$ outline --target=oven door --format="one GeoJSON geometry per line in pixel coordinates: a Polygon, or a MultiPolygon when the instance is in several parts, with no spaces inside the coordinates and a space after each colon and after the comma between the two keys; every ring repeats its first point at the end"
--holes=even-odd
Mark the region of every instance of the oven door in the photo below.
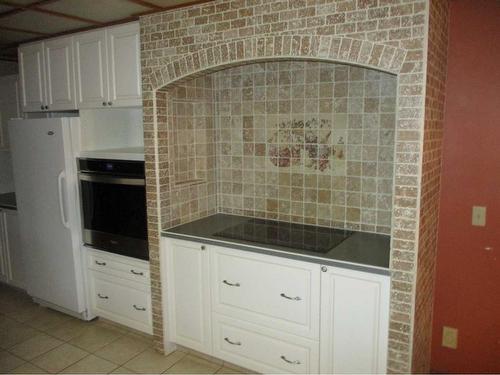
{"type": "Polygon", "coordinates": [[[84,243],[96,248],[141,259],[148,260],[146,204],[144,179],[95,174],[80,172],[79,176],[80,182],[83,230],[83,239],[84,243]]]}

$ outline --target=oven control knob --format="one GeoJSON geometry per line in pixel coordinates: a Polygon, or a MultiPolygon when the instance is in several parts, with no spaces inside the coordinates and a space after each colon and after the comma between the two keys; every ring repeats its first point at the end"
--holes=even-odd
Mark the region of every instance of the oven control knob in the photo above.
{"type": "Polygon", "coordinates": [[[322,272],[327,272],[327,270],[328,270],[326,266],[322,266],[321,269],[322,272]]]}

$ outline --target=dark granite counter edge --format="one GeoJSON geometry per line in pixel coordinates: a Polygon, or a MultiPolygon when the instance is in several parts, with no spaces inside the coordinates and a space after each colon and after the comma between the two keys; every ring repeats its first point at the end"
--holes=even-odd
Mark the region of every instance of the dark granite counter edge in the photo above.
{"type": "Polygon", "coordinates": [[[164,230],[161,234],[162,237],[166,237],[184,240],[189,240],[202,241],[203,243],[221,246],[231,247],[240,250],[253,252],[262,254],[282,257],[296,260],[303,261],[349,269],[377,274],[390,276],[390,269],[385,268],[335,260],[307,255],[303,255],[259,246],[247,245],[241,243],[229,241],[220,240],[208,237],[174,233],[164,230]]]}

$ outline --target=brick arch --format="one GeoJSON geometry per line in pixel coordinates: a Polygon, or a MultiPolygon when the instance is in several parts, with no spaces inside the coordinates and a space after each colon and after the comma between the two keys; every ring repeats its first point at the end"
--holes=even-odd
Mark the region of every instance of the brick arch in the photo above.
{"type": "Polygon", "coordinates": [[[379,70],[397,75],[400,71],[406,56],[406,50],[388,45],[344,37],[297,35],[285,35],[281,36],[255,37],[223,43],[194,52],[173,60],[162,67],[152,72],[149,78],[150,87],[155,90],[188,77],[246,63],[280,59],[304,59],[328,61],[356,65],[379,70]]]}

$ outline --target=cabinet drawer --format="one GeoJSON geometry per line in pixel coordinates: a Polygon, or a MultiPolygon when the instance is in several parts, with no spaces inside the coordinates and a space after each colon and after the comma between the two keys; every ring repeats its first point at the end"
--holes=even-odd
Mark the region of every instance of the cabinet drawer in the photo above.
{"type": "Polygon", "coordinates": [[[127,279],[132,281],[146,284],[150,284],[149,264],[146,262],[118,255],[98,251],[91,249],[87,249],[88,257],[88,267],[93,270],[104,272],[108,274],[127,279]]]}
{"type": "Polygon", "coordinates": [[[106,275],[99,272],[90,271],[89,279],[90,283],[90,298],[93,311],[96,315],[101,316],[125,325],[150,333],[152,324],[151,300],[149,287],[138,283],[129,282],[125,280],[106,275]]]}
{"type": "Polygon", "coordinates": [[[282,333],[227,317],[215,314],[214,319],[214,355],[243,367],[250,368],[263,373],[274,373],[278,372],[291,373],[317,373],[319,366],[319,342],[282,333]]]}
{"type": "Polygon", "coordinates": [[[319,303],[320,277],[319,265],[272,256],[252,253],[218,247],[211,247],[213,307],[216,312],[226,315],[313,339],[319,339],[319,303]]]}

